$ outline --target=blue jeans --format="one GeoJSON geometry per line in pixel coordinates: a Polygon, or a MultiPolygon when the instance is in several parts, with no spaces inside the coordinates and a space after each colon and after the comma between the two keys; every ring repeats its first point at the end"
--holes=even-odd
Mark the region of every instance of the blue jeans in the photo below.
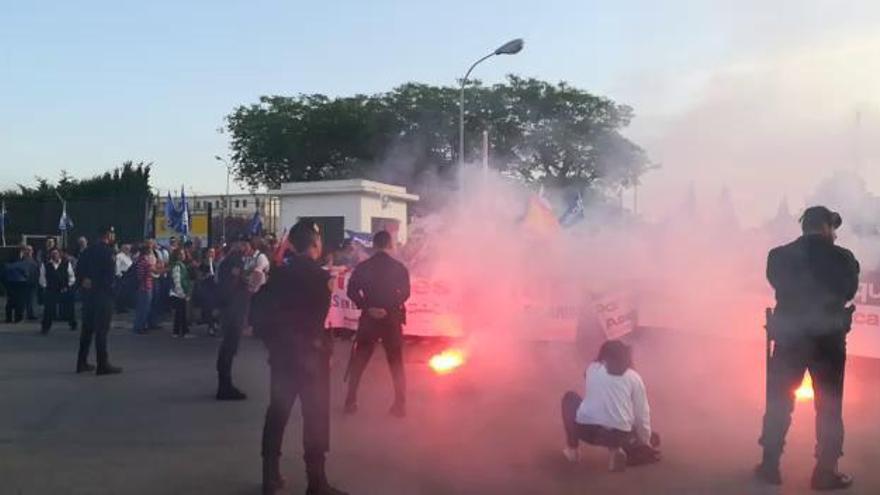
{"type": "Polygon", "coordinates": [[[148,322],[151,310],[153,295],[152,291],[138,290],[136,294],[136,308],[133,331],[136,332],[144,332],[147,330],[148,322]]]}

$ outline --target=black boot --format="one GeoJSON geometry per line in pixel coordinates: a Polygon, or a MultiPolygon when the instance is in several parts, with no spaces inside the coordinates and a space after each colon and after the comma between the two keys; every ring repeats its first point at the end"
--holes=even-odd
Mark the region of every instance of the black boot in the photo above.
{"type": "Polygon", "coordinates": [[[766,451],[763,455],[762,461],[755,469],[755,474],[758,479],[763,482],[770,485],[782,485],[782,480],[779,465],[780,457],[777,455],[768,454],[766,451]]]}
{"type": "Polygon", "coordinates": [[[280,472],[279,461],[279,457],[263,457],[262,495],[273,495],[278,491],[284,488],[286,481],[282,476],[280,472]]]}
{"type": "Polygon", "coordinates": [[[122,368],[114,366],[108,363],[98,366],[96,371],[96,375],[107,375],[118,374],[122,373],[122,368]]]}
{"type": "Polygon", "coordinates": [[[85,362],[82,363],[78,363],[76,369],[76,373],[91,372],[95,371],[95,366],[85,362]]]}
{"type": "Polygon", "coordinates": [[[851,476],[840,472],[837,469],[836,462],[834,465],[826,466],[821,466],[817,465],[814,469],[811,481],[811,486],[813,490],[822,491],[840,490],[847,489],[853,484],[853,480],[851,476]]]}
{"type": "Polygon", "coordinates": [[[306,468],[308,483],[306,495],[348,495],[348,493],[331,486],[327,480],[324,467],[325,462],[323,458],[306,461],[306,468]]]}
{"type": "Polygon", "coordinates": [[[225,377],[221,377],[219,380],[218,390],[215,398],[219,401],[237,401],[244,400],[247,398],[246,394],[237,389],[232,383],[231,378],[225,377]]]}

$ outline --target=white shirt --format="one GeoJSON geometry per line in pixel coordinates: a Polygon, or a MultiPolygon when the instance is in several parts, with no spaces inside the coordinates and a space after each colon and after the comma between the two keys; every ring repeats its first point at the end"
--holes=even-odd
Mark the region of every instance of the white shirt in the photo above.
{"type": "Polygon", "coordinates": [[[628,432],[633,431],[642,442],[648,444],[651,436],[650,411],[644,384],[639,374],[632,369],[628,369],[623,375],[617,376],[608,373],[603,363],[593,362],[586,371],[585,397],[577,411],[576,422],[585,425],[596,425],[628,432]]]}
{"type": "Polygon", "coordinates": [[[130,256],[124,252],[120,251],[121,252],[117,253],[115,258],[116,264],[116,276],[120,277],[131,267],[133,262],[130,256]]]}

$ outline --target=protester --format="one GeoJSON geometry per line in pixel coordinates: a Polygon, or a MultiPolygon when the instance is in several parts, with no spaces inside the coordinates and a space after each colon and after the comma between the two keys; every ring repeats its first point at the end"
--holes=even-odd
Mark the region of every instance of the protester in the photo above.
{"type": "Polygon", "coordinates": [[[117,312],[122,313],[126,312],[130,306],[129,297],[129,290],[133,284],[126,284],[126,275],[133,264],[132,253],[132,248],[130,244],[122,244],[115,256],[116,270],[116,280],[115,284],[116,292],[115,299],[117,312]]]}
{"type": "Polygon", "coordinates": [[[266,283],[271,266],[265,244],[262,238],[256,237],[249,242],[252,253],[246,260],[246,270],[249,274],[248,279],[249,290],[252,294],[257,292],[262,285],[266,283]]]}
{"type": "Polygon", "coordinates": [[[579,458],[579,445],[581,441],[593,445],[605,447],[609,450],[609,471],[623,471],[626,467],[660,461],[660,453],[656,448],[659,444],[659,436],[651,431],[650,410],[645,387],[640,375],[632,368],[631,349],[623,342],[612,340],[604,343],[595,362],[591,363],[586,371],[585,396],[583,400],[574,392],[569,391],[562,397],[562,417],[566,438],[566,446],[563,452],[569,461],[576,462],[579,458]]]}
{"type": "Polygon", "coordinates": [[[340,248],[333,256],[333,266],[342,266],[350,268],[354,268],[360,261],[357,251],[352,239],[344,239],[340,248]]]}
{"type": "Polygon", "coordinates": [[[57,248],[57,240],[53,237],[50,236],[45,238],[44,245],[42,249],[37,252],[37,258],[38,263],[44,263],[49,260],[49,254],[53,248],[57,248]]]}
{"type": "Polygon", "coordinates": [[[5,264],[3,268],[3,282],[7,293],[5,309],[5,319],[6,323],[19,323],[24,319],[25,305],[25,297],[27,289],[28,277],[28,266],[24,260],[26,253],[26,249],[22,247],[19,251],[18,255],[18,259],[5,264]]]}
{"type": "Polygon", "coordinates": [[[79,259],[87,248],[89,244],[87,238],[83,236],[81,236],[77,239],[77,243],[73,254],[75,258],[79,259]]]}
{"type": "Polygon", "coordinates": [[[115,233],[112,225],[101,229],[99,242],[86,248],[81,255],[76,269],[77,281],[82,290],[83,300],[83,322],[76,371],[79,373],[96,369],[87,362],[93,336],[95,340],[97,360],[96,375],[119,374],[123,370],[110,364],[107,346],[107,337],[109,332],[113,309],[113,284],[115,276],[115,265],[112,245],[115,240],[115,233]]]}
{"type": "Polygon", "coordinates": [[[284,486],[279,463],[284,432],[294,403],[299,396],[303,420],[303,444],[307,478],[307,495],[346,495],[328,483],[325,471],[325,458],[329,448],[330,420],[329,416],[331,335],[323,327],[330,307],[331,277],[317,262],[321,255],[322,241],[317,226],[313,222],[300,221],[291,230],[289,236],[294,252],[272,271],[267,283],[255,297],[251,321],[258,336],[263,339],[269,354],[270,378],[270,403],[266,413],[262,444],[263,470],[262,494],[267,495],[274,494],[284,486]]]}
{"type": "Polygon", "coordinates": [[[164,312],[165,306],[164,302],[167,298],[168,288],[165,283],[169,258],[168,252],[159,244],[154,239],[150,239],[148,242],[153,259],[154,268],[152,271],[153,280],[150,313],[148,321],[148,329],[155,330],[162,328],[159,323],[164,312]]]}
{"type": "Polygon", "coordinates": [[[395,398],[390,413],[400,418],[406,416],[406,385],[403,361],[403,334],[402,327],[406,319],[405,303],[410,297],[410,282],[408,270],[404,265],[392,257],[393,245],[391,235],[386,231],[380,231],[373,236],[373,247],[377,250],[373,256],[356,267],[349,281],[347,295],[361,311],[350,369],[348,392],[345,404],[345,412],[351,414],[357,411],[357,394],[361,377],[372,355],[376,341],[381,339],[392,376],[395,398]]]}
{"type": "Polygon", "coordinates": [[[851,327],[854,307],[848,304],[858,292],[860,266],[851,251],[835,245],[836,233],[842,222],[840,215],[822,206],[807,208],[801,218],[802,236],[790,243],[770,250],[767,261],[767,278],[775,291],[776,306],[768,322],[768,338],[774,342],[772,355],[768,357],[766,407],[760,444],[763,448],[763,460],[756,469],[757,478],[774,486],[782,483],[779,464],[794,405],[794,392],[808,369],[813,381],[816,412],[816,464],[810,483],[815,490],[831,490],[847,488],[854,482],[851,477],[838,471],[838,461],[843,452],[844,431],[842,408],[846,354],[846,336],[851,327]]]}
{"type": "Polygon", "coordinates": [[[39,286],[39,279],[40,265],[36,260],[34,256],[34,247],[25,244],[23,252],[24,255],[22,259],[27,271],[27,280],[24,293],[24,306],[27,319],[32,321],[37,319],[34,308],[37,294],[37,290],[39,286]]]}
{"type": "Polygon", "coordinates": [[[216,336],[217,318],[216,314],[218,305],[217,272],[218,264],[216,258],[216,252],[214,248],[207,248],[202,259],[199,268],[198,288],[197,292],[201,315],[200,323],[207,325],[208,334],[212,336],[216,336]]]}
{"type": "Polygon", "coordinates": [[[144,334],[150,329],[150,319],[152,311],[152,300],[154,292],[155,274],[156,268],[156,259],[153,253],[153,248],[152,241],[148,240],[139,250],[139,255],[132,269],[136,279],[135,314],[133,330],[134,334],[144,334]]]}
{"type": "MultiPolygon", "coordinates": [[[[77,330],[77,321],[75,307],[79,297],[77,283],[62,297],[63,301],[59,308],[60,313],[60,319],[70,322],[71,330],[77,330]]],[[[72,256],[69,250],[61,249],[61,256],[74,270],[76,274],[76,258],[72,256]]]]}
{"type": "Polygon", "coordinates": [[[44,292],[43,316],[41,327],[42,334],[48,334],[54,320],[61,318],[67,320],[71,330],[76,330],[76,321],[74,317],[75,313],[72,307],[66,309],[66,305],[72,305],[73,299],[69,296],[75,285],[76,280],[73,268],[69,261],[62,259],[60,251],[56,248],[51,248],[48,255],[48,259],[40,266],[39,283],[44,292]]]}
{"type": "Polygon", "coordinates": [[[219,268],[219,279],[222,341],[219,349],[217,362],[218,382],[217,400],[244,400],[247,396],[233,385],[232,378],[232,368],[234,357],[237,352],[244,327],[246,323],[251,294],[248,289],[248,276],[245,270],[245,258],[250,255],[249,243],[240,241],[232,244],[229,253],[224,259],[219,268]]]}
{"type": "Polygon", "coordinates": [[[172,335],[175,337],[190,337],[189,332],[189,325],[187,311],[188,302],[191,296],[191,281],[187,264],[187,251],[181,248],[178,248],[172,252],[170,263],[172,286],[170,293],[174,318],[173,330],[172,335]]]}

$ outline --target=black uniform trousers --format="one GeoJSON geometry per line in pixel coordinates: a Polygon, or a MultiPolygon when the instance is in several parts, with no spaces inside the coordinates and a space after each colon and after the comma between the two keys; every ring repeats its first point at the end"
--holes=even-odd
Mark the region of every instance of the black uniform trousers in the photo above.
{"type": "Polygon", "coordinates": [[[763,422],[763,431],[759,443],[764,447],[765,457],[776,461],[782,453],[786,435],[790,425],[795,401],[794,392],[802,381],[805,371],[810,370],[815,394],[814,403],[816,414],[816,451],[817,465],[824,468],[833,468],[843,453],[844,427],[842,417],[842,403],[846,356],[845,333],[825,336],[801,338],[790,342],[781,343],[777,342],[769,362],[767,381],[766,411],[763,422]]]}
{"type": "Polygon", "coordinates": [[[23,320],[25,308],[25,282],[6,282],[5,286],[6,290],[5,321],[8,323],[19,322],[23,320]]]}
{"type": "Polygon", "coordinates": [[[82,325],[78,357],[78,366],[86,365],[93,337],[95,341],[97,364],[99,370],[109,364],[107,345],[107,337],[109,332],[114,306],[114,299],[112,291],[91,290],[82,290],[82,325]]]}
{"type": "Polygon", "coordinates": [[[403,359],[403,344],[402,325],[391,320],[377,320],[365,315],[360,319],[355,341],[355,346],[350,371],[348,392],[346,400],[347,403],[355,403],[361,378],[372,355],[377,341],[381,340],[391,372],[395,396],[395,404],[406,404],[406,383],[403,359]]]}
{"type": "Polygon", "coordinates": [[[234,358],[237,353],[248,313],[249,307],[249,296],[243,295],[227,303],[222,309],[220,321],[222,335],[222,339],[218,354],[216,366],[221,387],[230,386],[232,377],[232,367],[234,358]]]}
{"type": "Polygon", "coordinates": [[[60,320],[66,320],[73,331],[76,327],[76,322],[74,312],[72,307],[73,299],[71,291],[63,292],[57,290],[47,289],[43,291],[43,311],[41,327],[43,333],[48,333],[51,328],[53,321],[60,320]]]}
{"type": "Polygon", "coordinates": [[[269,346],[270,354],[270,404],[266,412],[262,443],[262,457],[270,459],[280,457],[283,438],[292,407],[298,397],[300,401],[303,421],[303,440],[304,454],[307,470],[316,470],[322,473],[325,454],[329,450],[330,432],[330,349],[332,341],[329,335],[324,337],[320,347],[293,355],[282,346],[275,345],[269,346]]]}
{"type": "Polygon", "coordinates": [[[24,291],[24,305],[26,316],[29,320],[36,320],[37,318],[34,311],[34,306],[36,294],[37,286],[31,283],[26,283],[24,291]]]}

